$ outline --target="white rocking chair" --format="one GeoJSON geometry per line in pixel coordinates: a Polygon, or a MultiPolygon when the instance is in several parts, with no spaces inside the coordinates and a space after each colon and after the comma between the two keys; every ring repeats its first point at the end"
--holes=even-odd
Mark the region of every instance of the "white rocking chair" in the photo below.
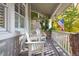
{"type": "MultiPolygon", "coordinates": [[[[32,42],[28,34],[29,33],[26,33],[20,43],[21,47],[21,51],[28,50],[28,55],[31,56],[33,54],[37,54],[41,53],[42,57],[44,54],[44,41],[42,42],[43,41],[38,41],[32,42]],[[28,48],[28,49],[25,48],[27,44],[28,48]],[[27,39],[27,43],[26,41],[27,39]],[[25,45],[25,46],[24,47],[24,45],[25,45]]],[[[38,39],[36,38],[38,37],[34,38],[34,39],[38,39]]]]}

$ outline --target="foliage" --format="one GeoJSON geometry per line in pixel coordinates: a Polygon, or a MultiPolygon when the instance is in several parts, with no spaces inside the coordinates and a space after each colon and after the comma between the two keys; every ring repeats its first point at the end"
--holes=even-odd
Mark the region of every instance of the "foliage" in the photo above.
{"type": "Polygon", "coordinates": [[[37,20],[38,16],[38,13],[32,12],[31,13],[31,19],[33,20],[37,20]]]}
{"type": "Polygon", "coordinates": [[[63,14],[64,20],[64,25],[65,31],[72,32],[73,26],[73,22],[76,21],[79,16],[79,14],[77,10],[77,8],[72,5],[72,6],[67,9],[63,14]]]}
{"type": "MultiPolygon", "coordinates": [[[[42,31],[46,32],[45,31],[51,32],[53,28],[52,26],[49,30],[49,19],[47,18],[45,18],[41,20],[41,23],[40,21],[42,31]]],[[[51,23],[51,25],[52,25],[52,24],[51,23]]]]}
{"type": "Polygon", "coordinates": [[[61,15],[57,16],[56,21],[54,21],[53,25],[56,31],[61,31],[60,28],[57,23],[59,20],[63,18],[64,20],[64,28],[65,30],[63,31],[72,32],[79,32],[79,13],[76,7],[73,6],[75,5],[72,5],[66,9],[61,15]]]}

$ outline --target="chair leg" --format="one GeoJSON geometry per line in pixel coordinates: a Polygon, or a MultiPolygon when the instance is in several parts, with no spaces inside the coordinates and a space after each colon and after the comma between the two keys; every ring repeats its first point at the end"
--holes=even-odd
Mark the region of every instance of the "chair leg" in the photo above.
{"type": "Polygon", "coordinates": [[[28,56],[31,56],[32,55],[30,51],[28,51],[28,56]]]}
{"type": "Polygon", "coordinates": [[[41,55],[44,56],[44,52],[43,51],[41,55]]]}
{"type": "Polygon", "coordinates": [[[28,56],[31,56],[32,55],[31,50],[31,44],[29,44],[28,47],[29,48],[28,52],[28,56]]]}
{"type": "Polygon", "coordinates": [[[42,54],[40,55],[44,56],[44,43],[42,46],[42,54]]]}

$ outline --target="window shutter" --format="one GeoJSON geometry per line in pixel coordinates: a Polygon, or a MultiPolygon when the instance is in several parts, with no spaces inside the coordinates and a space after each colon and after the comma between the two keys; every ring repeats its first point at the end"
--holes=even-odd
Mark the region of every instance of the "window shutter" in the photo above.
{"type": "Polygon", "coordinates": [[[4,28],[5,26],[5,14],[4,16],[5,11],[4,7],[1,3],[0,6],[0,27],[4,28]]]}

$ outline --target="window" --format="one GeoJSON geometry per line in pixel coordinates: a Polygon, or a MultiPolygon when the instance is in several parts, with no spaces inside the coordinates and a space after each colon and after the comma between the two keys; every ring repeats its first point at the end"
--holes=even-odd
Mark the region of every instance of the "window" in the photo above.
{"type": "Polygon", "coordinates": [[[25,16],[25,9],[24,5],[20,4],[20,14],[24,16],[25,16]]]}
{"type": "Polygon", "coordinates": [[[20,3],[16,3],[15,6],[15,27],[18,28],[24,28],[24,24],[25,16],[25,6],[24,5],[20,3]]]}
{"type": "Polygon", "coordinates": [[[20,17],[20,27],[23,28],[24,28],[24,18],[22,17],[20,17]]]}
{"type": "Polygon", "coordinates": [[[7,8],[6,4],[1,4],[0,2],[0,31],[6,31],[6,27],[7,23],[6,25],[6,18],[7,20],[6,15],[7,8]]]}
{"type": "Polygon", "coordinates": [[[18,23],[19,25],[18,21],[19,23],[19,16],[16,12],[15,15],[15,27],[18,28],[18,23]]]}

